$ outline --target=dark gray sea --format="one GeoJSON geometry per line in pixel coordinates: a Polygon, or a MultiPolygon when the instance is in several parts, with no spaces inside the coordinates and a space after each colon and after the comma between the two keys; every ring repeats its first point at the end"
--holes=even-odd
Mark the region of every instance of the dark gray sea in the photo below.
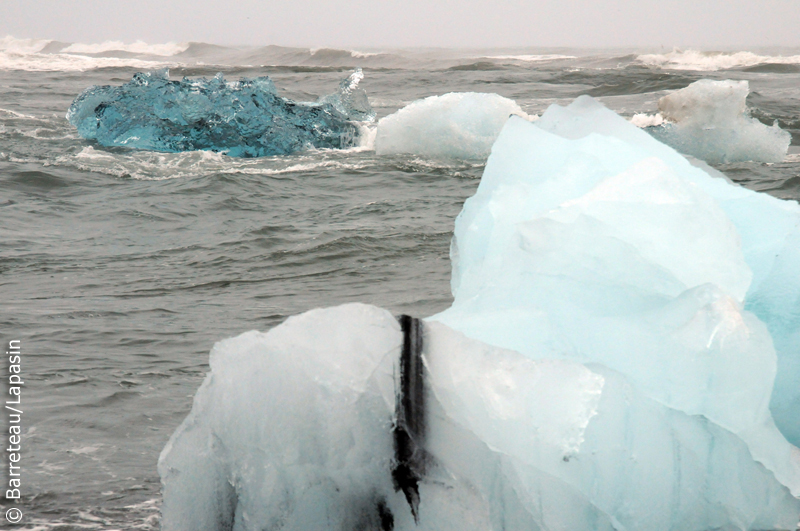
{"type": "MultiPolygon", "coordinates": [[[[253,329],[268,330],[292,315],[313,308],[358,300],[422,318],[450,306],[449,244],[455,218],[479,182],[485,161],[438,160],[412,156],[379,156],[369,148],[309,151],[289,156],[239,159],[208,151],[168,154],[104,147],[80,138],[64,116],[73,98],[90,85],[122,85],[137,72],[169,67],[171,76],[270,76],[283,96],[306,102],[333,91],[355,66],[364,68],[363,86],[380,119],[419,98],[456,91],[491,92],[513,99],[529,114],[539,114],[553,103],[567,104],[579,95],[590,94],[625,117],[656,111],[658,98],[702,78],[749,80],[751,115],[770,125],[775,121],[794,135],[788,156],[782,164],[740,163],[717,168],[746,187],[790,199],[800,199],[800,50],[730,50],[726,51],[521,49],[505,50],[315,50],[273,47],[239,49],[197,43],[156,45],[108,43],[93,45],[0,38],[0,328],[6,348],[9,340],[21,341],[22,395],[21,523],[14,528],[45,530],[158,529],[161,488],[155,462],[169,437],[190,410],[192,398],[207,370],[208,352],[216,341],[253,329]]],[[[0,496],[3,514],[11,506],[0,496]]],[[[6,355],[0,373],[7,373],[6,355]]]]}

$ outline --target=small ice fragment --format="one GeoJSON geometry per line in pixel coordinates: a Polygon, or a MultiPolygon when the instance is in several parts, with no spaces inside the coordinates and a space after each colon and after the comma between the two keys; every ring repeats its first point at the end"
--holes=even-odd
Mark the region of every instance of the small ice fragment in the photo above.
{"type": "Polygon", "coordinates": [[[661,124],[652,123],[646,130],[656,138],[681,152],[701,159],[713,164],[747,161],[770,162],[781,162],[786,155],[792,136],[775,124],[770,127],[750,117],[746,108],[746,98],[750,88],[747,81],[714,80],[702,79],[659,99],[659,113],[669,122],[661,124]]]}

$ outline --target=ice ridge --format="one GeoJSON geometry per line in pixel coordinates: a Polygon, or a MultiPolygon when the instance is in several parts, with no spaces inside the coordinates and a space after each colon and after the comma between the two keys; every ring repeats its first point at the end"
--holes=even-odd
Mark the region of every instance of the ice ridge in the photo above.
{"type": "Polygon", "coordinates": [[[296,102],[279,96],[272,81],[267,76],[227,83],[221,73],[213,78],[170,80],[167,69],[134,75],[131,81],[121,86],[96,86],[88,88],[76,98],[68,110],[67,118],[83,137],[106,146],[116,146],[165,152],[204,150],[222,152],[233,157],[256,157],[287,154],[311,148],[328,148],[341,149],[356,146],[362,131],[354,121],[371,120],[374,116],[365,93],[357,86],[363,75],[359,69],[343,81],[337,93],[321,98],[319,103],[296,102]]]}

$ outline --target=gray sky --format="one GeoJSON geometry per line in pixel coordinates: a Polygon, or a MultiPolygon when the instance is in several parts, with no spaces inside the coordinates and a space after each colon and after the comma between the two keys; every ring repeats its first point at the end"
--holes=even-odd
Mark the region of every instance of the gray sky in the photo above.
{"type": "Polygon", "coordinates": [[[587,0],[297,0],[281,1],[231,0],[227,2],[201,0],[0,0],[0,37],[39,38],[88,43],[118,40],[129,42],[140,40],[150,43],[197,41],[221,44],[374,47],[440,46],[444,47],[547,46],[616,47],[622,46],[713,47],[800,46],[800,0],[608,0],[600,3],[587,0]]]}

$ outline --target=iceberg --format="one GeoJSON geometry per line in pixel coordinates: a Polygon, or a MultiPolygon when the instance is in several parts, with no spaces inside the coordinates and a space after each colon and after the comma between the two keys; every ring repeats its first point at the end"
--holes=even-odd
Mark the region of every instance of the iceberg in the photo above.
{"type": "Polygon", "coordinates": [[[167,69],[157,71],[135,74],[131,81],[121,86],[96,86],[88,88],[75,99],[68,110],[67,118],[83,138],[96,141],[102,145],[166,152],[205,150],[221,152],[234,157],[256,157],[287,154],[311,148],[342,149],[358,145],[362,130],[356,122],[375,119],[364,90],[357,86],[364,75],[359,68],[342,82],[338,92],[322,98],[316,103],[295,102],[279,96],[273,83],[267,76],[227,83],[221,73],[210,79],[185,79],[171,82],[167,69]]]}
{"type": "Polygon", "coordinates": [[[376,154],[387,155],[403,153],[445,158],[468,159],[485,159],[504,124],[510,115],[529,117],[514,101],[492,93],[450,93],[439,96],[432,96],[412,103],[379,121],[375,141],[376,154]]]}
{"type": "Polygon", "coordinates": [[[559,531],[576,529],[621,530],[794,530],[800,515],[800,452],[797,445],[798,364],[796,348],[800,341],[800,206],[736,186],[708,166],[695,164],[587,96],[566,107],[553,106],[535,123],[512,115],[495,141],[480,184],[457,218],[451,250],[453,305],[426,320],[395,318],[386,310],[361,304],[311,310],[265,333],[251,332],[218,343],[211,352],[211,370],[197,394],[190,415],[171,438],[158,460],[164,495],[163,530],[343,529],[408,530],[490,529],[559,531]]]}
{"type": "Polygon", "coordinates": [[[681,152],[715,164],[747,161],[768,162],[781,162],[786,156],[791,139],[790,133],[781,129],[776,123],[770,127],[749,116],[746,107],[746,98],[749,92],[748,81],[721,81],[702,79],[659,99],[659,114],[668,122],[646,128],[648,132],[656,138],[681,152]]]}

